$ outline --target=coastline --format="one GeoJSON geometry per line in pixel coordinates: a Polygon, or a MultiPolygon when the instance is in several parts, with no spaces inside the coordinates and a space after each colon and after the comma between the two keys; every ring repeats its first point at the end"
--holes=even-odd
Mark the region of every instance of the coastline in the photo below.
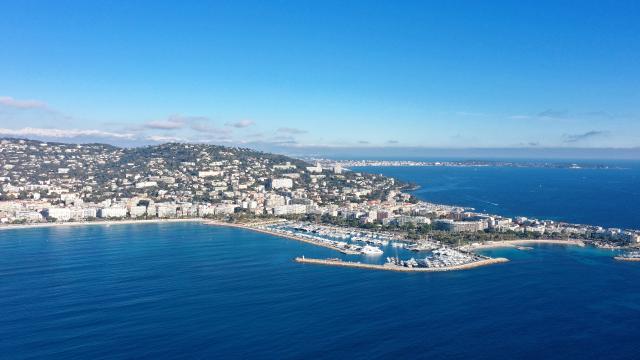
{"type": "Polygon", "coordinates": [[[66,227],[87,226],[95,226],[100,225],[107,226],[116,225],[139,224],[175,223],[186,222],[203,222],[207,219],[193,218],[188,218],[186,219],[159,219],[137,220],[118,220],[96,221],[74,222],[50,223],[23,224],[17,225],[13,224],[0,226],[0,231],[5,230],[29,229],[32,228],[66,227]]]}
{"type": "Polygon", "coordinates": [[[396,265],[388,264],[381,265],[377,264],[368,264],[359,262],[355,262],[327,259],[319,259],[300,257],[298,257],[294,260],[299,263],[333,266],[347,267],[374,270],[378,270],[402,272],[441,272],[467,270],[483,266],[509,262],[509,260],[505,258],[493,258],[481,260],[466,264],[447,267],[435,268],[410,268],[396,265]]]}
{"type": "MultiPolygon", "coordinates": [[[[198,218],[188,218],[186,219],[114,220],[78,222],[48,223],[9,225],[0,226],[0,230],[13,230],[33,228],[58,228],[82,226],[100,226],[171,223],[201,223],[206,225],[236,228],[306,243],[351,255],[360,255],[359,252],[340,248],[327,244],[302,237],[268,230],[258,227],[260,226],[285,221],[283,220],[272,220],[243,224],[198,218]]],[[[510,259],[502,258],[493,258],[485,259],[466,264],[439,268],[411,268],[389,264],[372,264],[334,259],[318,259],[298,257],[294,261],[301,263],[348,267],[365,269],[404,272],[440,272],[472,269],[477,267],[506,262],[510,259]]],[[[585,241],[574,239],[569,240],[555,239],[525,239],[521,240],[492,241],[479,244],[471,244],[463,246],[462,249],[469,251],[498,248],[516,248],[523,245],[542,244],[567,245],[582,247],[586,246],[585,241]]],[[[640,259],[631,259],[619,257],[613,259],[621,261],[640,261],[640,259]]]]}
{"type": "Polygon", "coordinates": [[[540,244],[566,245],[583,247],[586,246],[585,242],[581,240],[573,239],[569,240],[555,239],[525,239],[521,240],[513,240],[497,241],[493,241],[477,244],[473,244],[462,246],[467,250],[477,250],[499,248],[514,248],[518,246],[535,245],[540,244]]]}

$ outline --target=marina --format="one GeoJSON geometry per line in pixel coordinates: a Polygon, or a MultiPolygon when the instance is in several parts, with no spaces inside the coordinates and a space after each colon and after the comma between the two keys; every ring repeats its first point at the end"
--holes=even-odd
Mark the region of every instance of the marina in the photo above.
{"type": "Polygon", "coordinates": [[[464,252],[446,247],[441,247],[441,248],[433,250],[430,255],[422,259],[418,259],[412,258],[408,260],[402,260],[396,257],[387,258],[387,264],[411,268],[447,268],[461,266],[489,259],[488,257],[472,253],[464,252]]]}
{"type": "Polygon", "coordinates": [[[349,255],[356,255],[361,254],[361,249],[347,246],[347,244],[342,242],[323,239],[294,232],[283,229],[276,225],[282,223],[277,221],[275,226],[273,222],[263,224],[256,224],[248,225],[227,223],[225,222],[210,221],[206,224],[218,226],[225,226],[241,228],[266,234],[303,242],[330,249],[349,255]]]}
{"type": "Polygon", "coordinates": [[[316,259],[301,257],[296,257],[296,262],[303,263],[310,263],[371,269],[401,271],[446,271],[468,269],[480,266],[509,261],[503,258],[495,259],[471,252],[452,248],[431,240],[422,240],[415,242],[397,237],[391,234],[368,232],[353,228],[339,228],[302,222],[280,220],[248,224],[234,224],[212,221],[206,224],[236,227],[303,242],[337,251],[346,255],[363,255],[362,261],[347,261],[339,258],[325,259],[316,259]],[[401,254],[407,256],[412,252],[428,252],[425,257],[418,258],[412,257],[406,260],[401,259],[401,254]],[[387,256],[382,258],[387,251],[387,256]]]}
{"type": "Polygon", "coordinates": [[[271,224],[254,227],[277,235],[303,240],[310,243],[331,248],[345,254],[352,255],[359,255],[376,256],[381,255],[385,252],[380,247],[387,247],[393,242],[392,248],[402,248],[406,245],[400,242],[404,240],[392,235],[362,231],[359,229],[344,229],[333,227],[302,222],[280,222],[271,224]]]}

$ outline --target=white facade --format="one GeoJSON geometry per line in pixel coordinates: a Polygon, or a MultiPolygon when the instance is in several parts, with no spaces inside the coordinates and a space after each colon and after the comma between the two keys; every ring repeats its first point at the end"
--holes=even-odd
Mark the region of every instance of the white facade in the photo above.
{"type": "Polygon", "coordinates": [[[127,209],[124,207],[106,207],[108,208],[103,208],[99,210],[99,217],[104,218],[123,218],[127,216],[127,209]]]}
{"type": "Polygon", "coordinates": [[[131,206],[129,210],[130,217],[134,218],[143,216],[147,214],[147,207],[145,206],[131,206]]]}
{"type": "Polygon", "coordinates": [[[39,222],[43,220],[43,216],[39,213],[35,211],[32,211],[26,210],[24,211],[17,211],[15,214],[15,218],[18,220],[23,220],[27,222],[39,222]]]}
{"type": "Polygon", "coordinates": [[[290,163],[291,162],[286,162],[286,164],[284,164],[274,165],[273,168],[275,170],[285,170],[296,169],[296,166],[290,163]]]}
{"type": "Polygon", "coordinates": [[[177,214],[176,207],[174,204],[166,205],[159,204],[157,205],[156,206],[156,213],[159,218],[167,218],[176,217],[177,214]]]}
{"type": "Polygon", "coordinates": [[[45,216],[48,218],[54,218],[58,221],[69,221],[71,218],[71,210],[68,208],[60,208],[53,207],[45,209],[45,216]]]}
{"type": "Polygon", "coordinates": [[[136,183],[135,187],[138,189],[152,187],[157,187],[157,182],[155,181],[143,181],[145,182],[140,182],[136,183]]]}
{"type": "Polygon", "coordinates": [[[292,188],[293,186],[293,180],[289,178],[273,178],[275,179],[271,179],[271,188],[273,189],[288,188],[292,188]]]}
{"type": "Polygon", "coordinates": [[[312,167],[306,167],[306,170],[311,173],[322,173],[322,168],[320,164],[318,163],[316,163],[316,166],[312,167]]]}
{"type": "Polygon", "coordinates": [[[202,178],[209,177],[223,176],[223,171],[209,170],[205,171],[200,171],[198,172],[198,176],[202,178]]]}
{"type": "Polygon", "coordinates": [[[215,206],[215,214],[234,214],[236,207],[237,209],[237,205],[229,204],[221,204],[215,206]]]}
{"type": "Polygon", "coordinates": [[[285,205],[277,206],[273,208],[273,214],[276,215],[303,214],[305,214],[307,209],[307,205],[299,204],[295,205],[285,205]]]}

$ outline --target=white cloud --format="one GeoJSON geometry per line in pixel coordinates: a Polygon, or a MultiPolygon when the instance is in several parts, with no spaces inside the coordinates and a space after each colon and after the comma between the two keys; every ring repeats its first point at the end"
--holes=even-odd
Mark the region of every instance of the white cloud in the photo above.
{"type": "Polygon", "coordinates": [[[34,136],[52,138],[66,138],[89,137],[124,139],[133,139],[135,134],[127,133],[118,133],[92,129],[65,129],[37,128],[25,127],[27,128],[15,129],[0,128],[0,135],[23,137],[30,136],[34,136]]]}
{"type": "Polygon", "coordinates": [[[610,135],[608,131],[599,131],[593,130],[584,133],[576,134],[565,134],[563,135],[565,144],[566,143],[574,143],[598,137],[606,136],[610,135]]]}
{"type": "Polygon", "coordinates": [[[528,115],[513,115],[509,116],[509,118],[515,120],[527,120],[532,118],[532,116],[528,115]]]}
{"type": "Polygon", "coordinates": [[[308,132],[306,131],[301,129],[286,127],[282,127],[277,129],[277,132],[289,134],[303,134],[308,132]]]}
{"type": "Polygon", "coordinates": [[[253,120],[239,120],[241,121],[233,122],[228,122],[224,125],[237,128],[246,128],[256,124],[255,123],[253,120]]]}
{"type": "Polygon", "coordinates": [[[190,125],[191,129],[197,132],[211,134],[209,135],[225,136],[229,135],[233,132],[232,131],[231,129],[223,128],[219,128],[212,126],[209,125],[205,123],[194,123],[190,125]]]}
{"type": "Polygon", "coordinates": [[[43,102],[35,100],[22,100],[16,99],[12,97],[6,96],[0,96],[0,105],[13,108],[22,109],[48,109],[47,104],[43,102]]]}
{"type": "Polygon", "coordinates": [[[152,129],[167,130],[179,129],[185,127],[189,119],[178,115],[171,115],[168,119],[164,120],[157,120],[146,122],[144,125],[144,127],[152,129]]]}
{"type": "Polygon", "coordinates": [[[150,135],[145,138],[146,140],[156,142],[186,142],[186,140],[182,138],[169,136],[154,135],[150,135]]]}

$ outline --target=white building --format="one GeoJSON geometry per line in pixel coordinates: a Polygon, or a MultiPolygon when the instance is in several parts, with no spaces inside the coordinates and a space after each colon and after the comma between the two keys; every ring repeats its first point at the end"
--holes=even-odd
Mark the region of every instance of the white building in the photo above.
{"type": "Polygon", "coordinates": [[[487,222],[482,220],[478,221],[455,221],[448,219],[439,219],[434,222],[436,228],[446,231],[455,232],[472,232],[481,231],[487,228],[487,222]]]}
{"type": "Polygon", "coordinates": [[[127,209],[124,207],[112,206],[114,207],[108,207],[99,209],[98,216],[102,218],[123,218],[127,216],[127,209]]]}
{"type": "Polygon", "coordinates": [[[171,218],[176,217],[177,213],[176,205],[172,204],[157,204],[156,207],[156,211],[157,217],[162,218],[171,218]]]}
{"type": "Polygon", "coordinates": [[[157,185],[158,185],[156,181],[142,181],[144,182],[139,182],[135,184],[136,189],[146,188],[151,187],[157,187],[157,185]]]}
{"type": "Polygon", "coordinates": [[[271,179],[270,184],[272,189],[288,188],[292,188],[293,186],[293,180],[289,178],[273,178],[275,179],[271,179]]]}
{"type": "Polygon", "coordinates": [[[237,205],[229,204],[220,204],[215,206],[214,214],[233,214],[238,206],[237,205]]]}
{"type": "Polygon", "coordinates": [[[49,219],[53,218],[57,220],[58,221],[69,221],[71,218],[71,210],[68,208],[64,208],[52,207],[44,210],[44,216],[49,219]]]}
{"type": "Polygon", "coordinates": [[[322,168],[320,164],[321,163],[316,163],[316,166],[312,167],[306,167],[306,170],[311,173],[322,173],[322,168]]]}
{"type": "Polygon", "coordinates": [[[147,213],[147,207],[145,206],[131,206],[129,209],[129,213],[131,218],[135,218],[145,216],[147,213]]]}
{"type": "Polygon", "coordinates": [[[15,219],[24,221],[29,222],[40,222],[43,220],[43,216],[39,213],[35,211],[25,210],[21,210],[23,211],[16,211],[15,215],[15,219]]]}
{"type": "Polygon", "coordinates": [[[200,217],[203,217],[213,215],[215,214],[215,208],[211,206],[205,205],[198,205],[197,209],[199,218],[200,217]]]}
{"type": "Polygon", "coordinates": [[[211,177],[221,176],[223,175],[223,171],[209,170],[205,170],[207,171],[200,171],[198,172],[198,176],[202,178],[211,177]]]}
{"type": "Polygon", "coordinates": [[[302,204],[297,204],[293,205],[285,205],[277,206],[273,208],[273,214],[277,216],[279,215],[300,214],[305,214],[307,209],[307,206],[302,204]]]}
{"type": "Polygon", "coordinates": [[[290,162],[286,162],[286,164],[282,164],[274,165],[273,168],[275,170],[287,170],[296,169],[296,165],[291,164],[290,162]]]}

